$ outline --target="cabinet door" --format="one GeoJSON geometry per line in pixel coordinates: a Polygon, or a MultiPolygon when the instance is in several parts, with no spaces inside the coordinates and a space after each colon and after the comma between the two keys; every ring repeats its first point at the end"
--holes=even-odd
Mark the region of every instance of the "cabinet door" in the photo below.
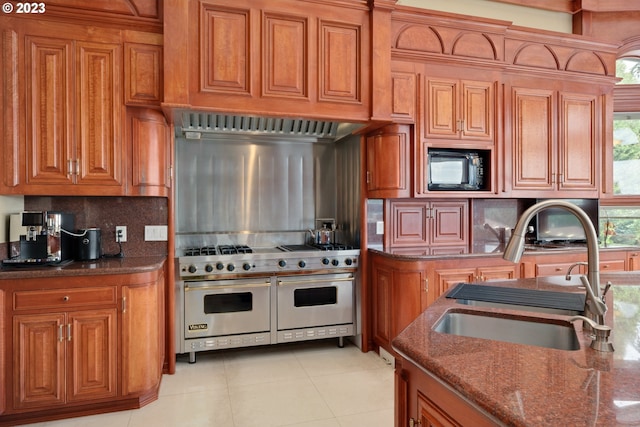
{"type": "Polygon", "coordinates": [[[392,72],[392,80],[391,84],[392,98],[392,104],[391,117],[397,122],[405,122],[414,123],[416,118],[416,99],[417,77],[416,73],[392,72]]]}
{"type": "Polygon", "coordinates": [[[162,374],[162,367],[164,351],[164,338],[163,293],[164,285],[162,274],[158,281],[136,286],[123,286],[122,291],[122,349],[121,353],[122,373],[122,394],[125,396],[148,391],[158,383],[162,374]]]}
{"type": "Polygon", "coordinates": [[[77,91],[75,100],[77,112],[75,120],[76,126],[77,142],[76,146],[77,158],[74,172],[78,184],[122,185],[122,141],[121,124],[123,120],[122,112],[121,75],[121,46],[116,44],[77,42],[76,52],[77,60],[77,91]]]}
{"type": "Polygon", "coordinates": [[[477,281],[476,275],[477,273],[476,268],[468,268],[464,269],[440,269],[434,271],[435,284],[434,295],[434,300],[439,297],[450,288],[460,283],[471,283],[477,281]]]}
{"type": "Polygon", "coordinates": [[[459,121],[460,137],[463,139],[483,140],[492,141],[493,137],[493,133],[495,112],[495,95],[494,84],[490,82],[461,81],[461,107],[459,121]]]}
{"type": "Polygon", "coordinates": [[[594,198],[598,196],[597,176],[599,176],[598,157],[599,131],[600,127],[597,119],[599,110],[597,97],[593,95],[576,94],[561,92],[559,96],[560,103],[559,132],[559,167],[558,184],[559,190],[572,190],[593,191],[594,198]]]}
{"type": "Polygon", "coordinates": [[[421,393],[418,393],[417,398],[417,406],[420,423],[419,422],[420,427],[461,427],[461,425],[456,422],[451,417],[432,402],[421,393]]]}
{"type": "Polygon", "coordinates": [[[404,266],[400,266],[401,268],[393,272],[392,296],[392,308],[393,312],[391,330],[391,339],[395,338],[401,331],[414,321],[428,304],[427,298],[426,273],[420,269],[414,270],[409,269],[404,266]]]}
{"type": "Polygon", "coordinates": [[[427,203],[418,201],[389,201],[386,220],[390,223],[389,233],[385,234],[385,239],[388,247],[417,247],[427,245],[429,241],[429,224],[427,220],[427,203]]]}
{"type": "Polygon", "coordinates": [[[125,65],[124,69],[125,85],[125,104],[130,105],[160,105],[163,99],[163,76],[162,72],[163,60],[163,51],[162,46],[134,43],[125,43],[125,65]]]}
{"type": "Polygon", "coordinates": [[[629,252],[628,255],[628,271],[639,271],[640,269],[640,252],[629,252]]]}
{"type": "Polygon", "coordinates": [[[556,165],[555,108],[555,95],[553,90],[518,88],[512,88],[512,139],[513,143],[512,176],[513,190],[528,190],[549,191],[554,190],[556,165]]]}
{"type": "Polygon", "coordinates": [[[409,126],[393,125],[384,128],[368,136],[366,140],[367,166],[367,189],[369,198],[410,197],[410,147],[411,135],[409,126]]]}
{"type": "Polygon", "coordinates": [[[25,36],[25,76],[26,96],[25,103],[26,153],[26,184],[37,184],[65,185],[73,182],[72,170],[73,146],[74,130],[72,125],[74,121],[73,96],[75,89],[73,82],[73,41],[49,37],[25,36]]]}
{"type": "Polygon", "coordinates": [[[65,404],[65,351],[66,345],[65,314],[40,314],[38,315],[17,315],[13,317],[13,405],[15,409],[21,409],[43,407],[48,407],[65,404]]]}
{"type": "Polygon", "coordinates": [[[481,281],[493,280],[510,279],[518,278],[517,267],[516,265],[506,265],[502,266],[493,266],[477,267],[477,275],[481,281]]]}
{"type": "Polygon", "coordinates": [[[391,269],[385,265],[379,265],[374,261],[372,264],[372,284],[373,320],[372,324],[373,330],[373,339],[379,345],[388,346],[391,340],[391,318],[392,300],[391,296],[392,288],[393,274],[391,269]]]}
{"type": "Polygon", "coordinates": [[[430,242],[432,246],[441,246],[468,245],[468,226],[469,222],[468,215],[468,201],[439,201],[437,202],[432,202],[429,210],[430,224],[430,242]]]}
{"type": "Polygon", "coordinates": [[[130,159],[130,186],[127,190],[128,195],[166,196],[170,187],[170,145],[167,133],[167,126],[163,115],[158,111],[149,109],[129,108],[127,112],[127,136],[131,154],[130,159]]]}
{"type": "Polygon", "coordinates": [[[68,358],[68,376],[67,398],[69,402],[91,399],[113,397],[117,392],[117,377],[116,373],[117,365],[117,313],[116,309],[73,312],[69,313],[67,321],[70,328],[67,332],[68,358]]]}
{"type": "Polygon", "coordinates": [[[435,137],[458,138],[459,126],[458,112],[459,108],[458,104],[459,80],[437,79],[439,80],[427,80],[426,109],[424,120],[425,137],[435,137]]]}

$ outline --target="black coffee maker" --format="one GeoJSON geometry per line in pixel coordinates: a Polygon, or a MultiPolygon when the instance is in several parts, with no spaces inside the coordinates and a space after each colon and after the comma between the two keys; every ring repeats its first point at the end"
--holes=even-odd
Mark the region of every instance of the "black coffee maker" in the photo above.
{"type": "Polygon", "coordinates": [[[28,211],[22,213],[22,226],[26,227],[26,235],[20,235],[20,251],[16,259],[26,261],[47,263],[64,261],[73,258],[74,244],[74,238],[64,231],[74,230],[74,218],[72,214],[60,212],[44,211],[28,211]]]}

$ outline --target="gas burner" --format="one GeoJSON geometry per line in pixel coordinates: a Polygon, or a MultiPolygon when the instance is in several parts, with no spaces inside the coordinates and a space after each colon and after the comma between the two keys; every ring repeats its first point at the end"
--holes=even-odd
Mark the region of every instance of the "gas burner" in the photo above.
{"type": "Polygon", "coordinates": [[[249,246],[245,245],[219,245],[218,250],[219,254],[223,255],[240,254],[248,254],[254,252],[249,246]]]}
{"type": "Polygon", "coordinates": [[[214,246],[204,246],[206,247],[189,248],[185,249],[185,256],[192,256],[211,255],[215,255],[217,254],[216,247],[214,246]]]}

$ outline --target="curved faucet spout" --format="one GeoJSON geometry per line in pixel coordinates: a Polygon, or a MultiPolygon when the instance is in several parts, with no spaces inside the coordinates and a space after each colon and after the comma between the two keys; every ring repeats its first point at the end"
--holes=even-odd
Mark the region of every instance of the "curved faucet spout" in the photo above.
{"type": "MultiPolygon", "coordinates": [[[[506,246],[503,258],[510,261],[515,262],[519,261],[523,252],[526,230],[529,223],[538,212],[550,208],[561,208],[573,214],[579,221],[584,230],[587,242],[587,263],[588,271],[587,278],[590,289],[589,295],[594,297],[593,299],[601,300],[600,287],[598,238],[594,227],[588,215],[579,207],[569,202],[562,200],[553,199],[543,201],[536,204],[527,209],[522,215],[518,221],[512,233],[511,238],[506,246]]],[[[587,304],[585,307],[585,315],[594,321],[598,322],[602,317],[587,304]]]]}

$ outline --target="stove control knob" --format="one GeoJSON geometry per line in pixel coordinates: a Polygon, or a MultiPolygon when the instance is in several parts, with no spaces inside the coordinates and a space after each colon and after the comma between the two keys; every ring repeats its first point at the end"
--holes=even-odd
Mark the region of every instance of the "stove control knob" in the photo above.
{"type": "Polygon", "coordinates": [[[224,268],[224,264],[220,262],[219,261],[216,265],[216,269],[219,270],[223,270],[224,268]]]}
{"type": "Polygon", "coordinates": [[[212,272],[213,270],[213,266],[211,264],[207,264],[205,267],[205,271],[208,273],[212,272]]]}
{"type": "Polygon", "coordinates": [[[243,270],[247,271],[251,269],[251,264],[247,263],[244,263],[243,266],[243,270]]]}
{"type": "Polygon", "coordinates": [[[332,261],[332,265],[334,266],[338,266],[339,264],[339,260],[335,259],[333,260],[332,261]]]}
{"type": "Polygon", "coordinates": [[[278,266],[282,268],[284,268],[287,264],[288,263],[284,260],[282,259],[278,261],[278,266]]]}
{"type": "Polygon", "coordinates": [[[301,269],[302,268],[306,267],[306,261],[302,260],[301,259],[298,263],[298,265],[301,269]]]}
{"type": "Polygon", "coordinates": [[[194,273],[198,270],[197,269],[195,265],[190,265],[188,268],[188,272],[190,273],[194,273]]]}
{"type": "Polygon", "coordinates": [[[353,260],[349,258],[347,258],[346,260],[345,258],[345,263],[347,266],[351,266],[353,262],[353,260]]]}
{"type": "Polygon", "coordinates": [[[227,270],[230,271],[230,272],[235,270],[235,266],[232,264],[228,264],[227,266],[227,270]]]}
{"type": "Polygon", "coordinates": [[[323,258],[321,262],[322,262],[323,265],[329,265],[330,261],[328,258],[323,258]]]}

